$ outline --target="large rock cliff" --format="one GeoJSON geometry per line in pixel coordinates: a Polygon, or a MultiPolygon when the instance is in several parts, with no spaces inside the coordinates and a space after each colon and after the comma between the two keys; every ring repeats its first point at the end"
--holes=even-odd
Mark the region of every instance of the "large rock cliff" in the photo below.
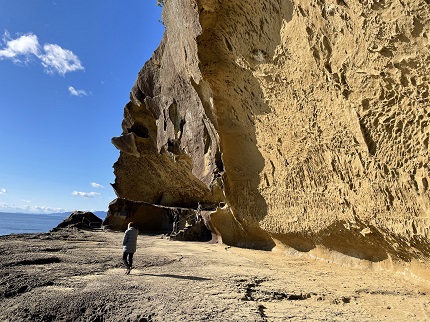
{"type": "Polygon", "coordinates": [[[208,225],[226,244],[268,249],[280,244],[302,251],[325,250],[373,262],[390,263],[392,259],[409,262],[426,260],[430,253],[430,210],[429,171],[430,101],[429,92],[430,0],[188,0],[165,0],[163,14],[166,31],[159,47],[141,70],[131,93],[131,99],[124,109],[123,134],[111,141],[122,152],[114,167],[116,178],[113,187],[119,197],[158,205],[193,208],[200,201],[205,209],[213,209],[208,225]]]}

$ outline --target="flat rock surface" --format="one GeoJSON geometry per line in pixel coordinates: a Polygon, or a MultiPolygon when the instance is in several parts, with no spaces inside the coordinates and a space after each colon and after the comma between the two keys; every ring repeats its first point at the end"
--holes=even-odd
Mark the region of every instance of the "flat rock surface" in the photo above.
{"type": "Polygon", "coordinates": [[[303,256],[291,255],[281,251],[267,252],[236,248],[218,244],[170,241],[157,236],[139,235],[138,248],[134,258],[135,267],[128,276],[121,264],[122,248],[122,232],[93,232],[74,230],[63,230],[56,233],[0,236],[0,321],[303,321],[428,321],[430,317],[430,288],[415,281],[406,280],[403,276],[389,272],[344,267],[303,256]]]}

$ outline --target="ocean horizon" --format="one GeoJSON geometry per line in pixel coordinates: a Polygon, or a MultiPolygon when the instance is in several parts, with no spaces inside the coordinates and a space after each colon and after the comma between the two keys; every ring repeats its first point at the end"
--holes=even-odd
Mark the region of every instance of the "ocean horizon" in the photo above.
{"type": "MultiPolygon", "coordinates": [[[[73,212],[67,213],[39,214],[23,213],[12,213],[0,212],[0,236],[8,235],[12,234],[35,233],[44,233],[48,232],[59,224],[73,212]]],[[[96,212],[94,213],[104,221],[105,217],[100,217],[101,212],[96,212]]]]}

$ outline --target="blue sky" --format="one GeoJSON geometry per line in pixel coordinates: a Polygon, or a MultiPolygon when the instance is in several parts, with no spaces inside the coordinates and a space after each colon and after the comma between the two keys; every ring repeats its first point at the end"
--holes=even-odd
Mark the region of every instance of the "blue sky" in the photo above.
{"type": "Polygon", "coordinates": [[[111,138],[121,134],[121,125],[124,105],[129,101],[129,93],[143,64],[149,59],[161,40],[164,28],[161,22],[161,8],[156,5],[157,0],[53,0],[0,0],[0,212],[14,212],[43,213],[78,210],[107,210],[109,202],[116,198],[110,183],[114,183],[113,164],[120,154],[110,142],[111,138]]]}

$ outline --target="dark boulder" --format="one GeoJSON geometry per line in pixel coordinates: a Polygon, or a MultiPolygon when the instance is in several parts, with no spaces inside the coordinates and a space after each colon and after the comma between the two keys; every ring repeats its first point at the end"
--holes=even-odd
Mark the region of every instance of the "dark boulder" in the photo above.
{"type": "Polygon", "coordinates": [[[93,213],[92,212],[78,211],[74,211],[56,227],[53,230],[53,231],[64,228],[70,228],[72,227],[82,229],[89,229],[100,228],[102,224],[102,220],[93,213]]]}

